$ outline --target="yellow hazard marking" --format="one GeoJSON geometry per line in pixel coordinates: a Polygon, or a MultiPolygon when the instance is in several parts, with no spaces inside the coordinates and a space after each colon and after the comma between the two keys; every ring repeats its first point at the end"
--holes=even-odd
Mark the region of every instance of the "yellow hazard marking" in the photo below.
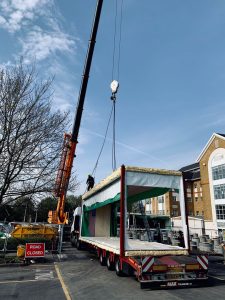
{"type": "Polygon", "coordinates": [[[63,290],[66,298],[68,300],[72,300],[69,293],[68,289],[65,284],[62,277],[61,273],[58,266],[55,264],[55,268],[56,272],[61,284],[63,290]]]}

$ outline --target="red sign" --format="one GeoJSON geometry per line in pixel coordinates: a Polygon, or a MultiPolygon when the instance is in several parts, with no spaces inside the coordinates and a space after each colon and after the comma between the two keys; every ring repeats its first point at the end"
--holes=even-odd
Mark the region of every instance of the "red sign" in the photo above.
{"type": "Polygon", "coordinates": [[[25,256],[26,258],[33,257],[31,258],[38,257],[44,257],[45,255],[45,243],[26,243],[26,247],[25,256]]]}

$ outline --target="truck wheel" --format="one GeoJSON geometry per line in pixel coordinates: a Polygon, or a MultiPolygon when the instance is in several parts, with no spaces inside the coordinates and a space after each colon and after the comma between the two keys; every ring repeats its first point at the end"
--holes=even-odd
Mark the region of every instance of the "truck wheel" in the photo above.
{"type": "Polygon", "coordinates": [[[106,264],[106,257],[103,257],[103,253],[101,252],[99,257],[99,261],[102,266],[105,266],[106,264]]]}
{"type": "Polygon", "coordinates": [[[116,257],[115,266],[116,275],[121,277],[125,275],[124,274],[120,268],[120,264],[121,266],[119,256],[117,259],[116,257]]]}
{"type": "Polygon", "coordinates": [[[115,263],[111,261],[110,260],[110,255],[108,255],[106,261],[107,269],[110,270],[114,270],[115,268],[115,263]]]}

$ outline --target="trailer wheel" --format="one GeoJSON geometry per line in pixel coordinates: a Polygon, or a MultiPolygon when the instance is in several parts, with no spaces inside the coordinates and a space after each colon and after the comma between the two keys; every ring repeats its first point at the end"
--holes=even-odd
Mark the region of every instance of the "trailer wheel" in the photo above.
{"type": "Polygon", "coordinates": [[[140,283],[140,288],[142,289],[146,289],[147,287],[146,283],[142,283],[144,282],[140,283]]]}
{"type": "Polygon", "coordinates": [[[110,260],[110,255],[107,255],[106,263],[108,271],[109,270],[114,270],[115,268],[115,263],[111,261],[110,260]]]}
{"type": "Polygon", "coordinates": [[[78,237],[76,245],[78,250],[81,250],[82,248],[82,243],[79,239],[78,237]]]}
{"type": "Polygon", "coordinates": [[[119,257],[117,257],[115,263],[115,267],[116,275],[121,277],[125,275],[124,274],[121,269],[121,265],[119,257]]]}
{"type": "Polygon", "coordinates": [[[101,252],[99,257],[99,261],[102,266],[105,266],[106,264],[106,257],[103,257],[103,253],[101,252]]]}
{"type": "Polygon", "coordinates": [[[73,235],[72,233],[71,238],[71,244],[73,247],[77,247],[77,240],[76,235],[73,235]]]}
{"type": "Polygon", "coordinates": [[[77,243],[79,238],[77,234],[76,233],[74,237],[75,241],[75,246],[77,249],[77,243]]]}

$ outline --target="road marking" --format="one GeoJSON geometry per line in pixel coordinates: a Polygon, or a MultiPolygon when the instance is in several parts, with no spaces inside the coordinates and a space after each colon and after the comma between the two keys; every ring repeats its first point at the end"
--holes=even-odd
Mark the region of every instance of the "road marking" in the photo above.
{"type": "Polygon", "coordinates": [[[36,269],[35,280],[49,280],[54,279],[53,272],[53,271],[46,270],[36,269]]]}
{"type": "Polygon", "coordinates": [[[220,278],[215,276],[209,275],[207,276],[213,278],[214,278],[221,281],[225,281],[225,279],[220,278]]]}
{"type": "Polygon", "coordinates": [[[62,286],[62,288],[64,292],[65,296],[67,300],[72,300],[69,294],[69,292],[64,282],[60,271],[58,266],[55,264],[55,269],[58,277],[62,286]]]}
{"type": "Polygon", "coordinates": [[[67,254],[57,254],[59,260],[60,259],[66,259],[68,257],[67,254]]]}
{"type": "Polygon", "coordinates": [[[5,281],[0,281],[0,284],[4,284],[19,283],[25,283],[32,282],[36,282],[36,280],[34,279],[30,279],[32,280],[19,280],[5,281]]]}
{"type": "MultiPolygon", "coordinates": [[[[32,264],[31,267],[33,268],[37,268],[42,267],[40,268],[44,267],[42,268],[51,267],[52,267],[52,264],[32,264]]],[[[29,270],[30,270],[30,268],[26,269],[29,270]]]]}

